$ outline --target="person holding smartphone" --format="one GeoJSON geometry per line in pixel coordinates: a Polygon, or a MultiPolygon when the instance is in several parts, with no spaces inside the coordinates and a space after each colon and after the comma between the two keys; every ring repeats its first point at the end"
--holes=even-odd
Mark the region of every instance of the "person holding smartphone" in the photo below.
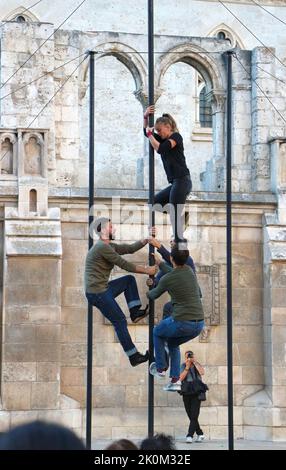
{"type": "MultiPolygon", "coordinates": [[[[194,435],[196,432],[196,442],[202,442],[205,438],[204,434],[201,428],[198,420],[199,418],[201,404],[201,400],[199,398],[199,394],[193,394],[183,393],[183,385],[180,393],[182,396],[185,409],[190,421],[188,431],[186,438],[186,442],[190,443],[194,442],[194,435]]],[[[185,361],[182,365],[181,368],[180,380],[182,383],[187,382],[190,384],[201,380],[201,376],[204,375],[204,369],[201,365],[196,359],[194,353],[191,351],[185,351],[185,361]]]]}

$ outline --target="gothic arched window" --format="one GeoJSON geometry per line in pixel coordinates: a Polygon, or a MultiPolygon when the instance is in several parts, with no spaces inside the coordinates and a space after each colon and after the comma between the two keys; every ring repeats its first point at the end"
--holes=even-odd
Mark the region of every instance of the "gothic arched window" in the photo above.
{"type": "Polygon", "coordinates": [[[199,118],[201,127],[205,127],[210,128],[212,127],[212,110],[210,101],[207,99],[206,92],[206,86],[204,86],[201,91],[199,95],[199,118]]]}

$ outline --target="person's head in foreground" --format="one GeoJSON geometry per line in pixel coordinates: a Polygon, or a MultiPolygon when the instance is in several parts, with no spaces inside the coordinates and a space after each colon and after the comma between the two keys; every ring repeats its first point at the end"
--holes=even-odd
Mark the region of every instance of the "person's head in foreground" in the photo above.
{"type": "Polygon", "coordinates": [[[142,441],[140,447],[141,450],[176,450],[176,448],[174,440],[172,436],[170,436],[163,434],[157,434],[153,437],[147,438],[142,441]]]}
{"type": "Polygon", "coordinates": [[[58,424],[39,421],[34,421],[34,422],[23,424],[18,426],[3,434],[0,439],[0,450],[85,450],[85,446],[81,440],[73,431],[58,424]]]}

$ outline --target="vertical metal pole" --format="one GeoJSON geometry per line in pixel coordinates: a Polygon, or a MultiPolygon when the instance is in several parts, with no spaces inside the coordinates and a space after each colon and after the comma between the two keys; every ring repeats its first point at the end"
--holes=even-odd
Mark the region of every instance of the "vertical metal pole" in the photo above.
{"type": "MultiPolygon", "coordinates": [[[[148,95],[149,105],[154,105],[154,21],[153,0],[148,0],[148,95]]],[[[151,208],[154,203],[155,175],[154,174],[154,148],[149,144],[149,196],[150,218],[150,224],[153,228],[155,224],[155,215],[151,208]]],[[[148,436],[151,437],[154,435],[154,377],[149,373],[148,388],[148,436]]],[[[149,365],[153,360],[153,351],[154,347],[153,342],[154,314],[154,301],[150,299],[149,304],[150,308],[149,315],[149,344],[150,358],[149,365]]],[[[154,258],[152,255],[154,252],[154,247],[149,244],[149,264],[154,265],[154,258]]],[[[149,115],[149,126],[153,128],[154,122],[154,115],[149,115]]]]}
{"type": "Polygon", "coordinates": [[[234,450],[233,420],[233,354],[232,347],[233,343],[232,332],[233,327],[232,326],[232,56],[233,54],[231,50],[226,53],[227,61],[227,136],[226,177],[227,207],[227,238],[227,319],[227,361],[228,393],[228,436],[229,450],[234,450]]]}
{"type": "MultiPolygon", "coordinates": [[[[95,75],[94,70],[95,52],[91,51],[89,52],[90,58],[90,66],[89,109],[89,214],[88,219],[89,229],[88,250],[93,246],[93,239],[90,232],[93,222],[93,211],[90,210],[94,204],[94,110],[95,106],[94,101],[94,88],[95,84],[94,81],[95,75]]],[[[91,303],[88,303],[87,341],[87,367],[86,412],[86,447],[89,451],[91,448],[92,420],[92,374],[93,352],[93,308],[91,303]]]]}

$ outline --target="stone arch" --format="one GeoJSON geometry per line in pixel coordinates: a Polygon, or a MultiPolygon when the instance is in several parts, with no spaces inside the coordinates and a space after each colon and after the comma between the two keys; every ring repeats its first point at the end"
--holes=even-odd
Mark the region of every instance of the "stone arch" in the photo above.
{"type": "Polygon", "coordinates": [[[42,176],[43,170],[44,143],[42,135],[36,132],[28,132],[24,134],[23,142],[25,150],[24,155],[24,170],[25,174],[36,175],[42,176]],[[34,144],[33,139],[35,142],[34,144]]]}
{"type": "Polygon", "coordinates": [[[16,135],[8,132],[0,133],[0,154],[1,158],[0,163],[0,174],[14,174],[16,169],[16,164],[17,142],[16,135]],[[5,150],[5,145],[7,141],[10,145],[10,150],[5,150]]]}
{"type": "MultiPolygon", "coordinates": [[[[222,49],[228,50],[226,46],[222,47],[215,43],[214,53],[208,53],[202,47],[192,43],[184,43],[169,50],[159,58],[157,63],[156,78],[156,101],[162,93],[163,89],[162,85],[163,77],[170,66],[176,63],[182,62],[189,65],[199,72],[203,79],[206,85],[206,91],[212,106],[213,124],[212,128],[213,138],[213,151],[211,160],[207,164],[206,171],[200,174],[200,179],[203,190],[222,190],[222,173],[217,170],[219,162],[223,160],[225,151],[225,109],[226,87],[226,72],[222,55],[215,52],[222,49]]],[[[209,38],[204,44],[210,45],[209,38]]]]}
{"type": "MultiPolygon", "coordinates": [[[[125,65],[132,75],[135,82],[135,89],[134,94],[139,101],[144,105],[146,104],[147,96],[147,65],[143,58],[136,50],[125,44],[117,42],[108,42],[97,45],[93,49],[96,54],[95,58],[97,62],[101,58],[107,56],[113,56],[118,59],[121,63],[125,65]]],[[[87,85],[89,64],[86,62],[83,72],[83,82],[81,98],[83,98],[87,89],[87,85]]]]}
{"type": "Polygon", "coordinates": [[[243,42],[237,34],[228,26],[225,23],[221,23],[221,24],[212,29],[207,35],[207,37],[216,37],[219,32],[221,32],[225,33],[226,39],[229,39],[232,47],[238,47],[242,49],[245,49],[243,42]]]}
{"type": "Polygon", "coordinates": [[[220,70],[215,60],[201,48],[190,43],[186,43],[175,47],[167,51],[158,61],[156,77],[156,86],[159,95],[162,90],[161,83],[164,75],[169,67],[173,64],[180,62],[188,64],[197,70],[201,75],[205,81],[208,92],[212,92],[214,100],[217,101],[219,96],[225,93],[225,82],[220,70]]]}
{"type": "Polygon", "coordinates": [[[24,17],[27,23],[28,22],[38,22],[40,21],[38,17],[29,10],[29,12],[26,7],[20,6],[14,10],[7,15],[5,16],[7,17],[3,18],[3,21],[17,21],[17,17],[20,16],[24,17]]]}

